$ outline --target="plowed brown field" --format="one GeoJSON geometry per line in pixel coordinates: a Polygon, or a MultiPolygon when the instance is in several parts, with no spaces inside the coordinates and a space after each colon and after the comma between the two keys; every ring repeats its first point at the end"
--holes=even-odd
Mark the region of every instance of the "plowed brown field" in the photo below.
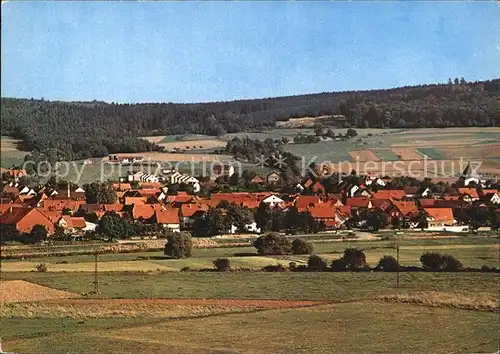
{"type": "Polygon", "coordinates": [[[39,301],[44,300],[65,299],[77,297],[79,295],[59,290],[20,280],[14,280],[12,281],[0,281],[0,301],[5,302],[39,301]]]}

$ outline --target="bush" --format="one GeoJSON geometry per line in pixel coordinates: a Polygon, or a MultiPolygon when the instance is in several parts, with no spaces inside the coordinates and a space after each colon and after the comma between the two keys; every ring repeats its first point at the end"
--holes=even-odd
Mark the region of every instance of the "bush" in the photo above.
{"type": "Polygon", "coordinates": [[[310,242],[300,239],[295,239],[292,243],[292,253],[295,254],[312,254],[314,249],[313,244],[310,242]]]}
{"type": "Polygon", "coordinates": [[[386,271],[391,272],[396,271],[400,269],[400,266],[397,260],[392,256],[383,256],[379,261],[377,267],[379,269],[383,271],[386,271]]]}
{"type": "Polygon", "coordinates": [[[463,268],[462,264],[458,259],[451,255],[444,255],[442,256],[443,262],[443,270],[448,271],[457,271],[463,268]]]}
{"type": "Polygon", "coordinates": [[[191,256],[192,243],[191,234],[184,232],[176,232],[174,233],[169,233],[167,236],[167,242],[164,250],[164,254],[173,258],[177,258],[177,259],[191,256]]]}
{"type": "Polygon", "coordinates": [[[326,270],[327,266],[327,264],[325,260],[321,257],[317,255],[311,255],[308,260],[307,268],[311,271],[322,271],[326,270]]]}
{"type": "Polygon", "coordinates": [[[484,272],[489,272],[493,269],[489,267],[490,266],[484,265],[481,267],[481,271],[484,272]]]}
{"type": "Polygon", "coordinates": [[[336,259],[332,261],[331,266],[332,271],[341,271],[346,269],[346,268],[343,257],[342,258],[336,259]]]}
{"type": "Polygon", "coordinates": [[[437,272],[438,271],[457,271],[463,268],[462,263],[452,255],[442,255],[436,252],[428,252],[423,254],[420,258],[422,265],[425,270],[433,271],[437,272]]]}
{"type": "Polygon", "coordinates": [[[254,241],[254,246],[257,250],[260,255],[280,255],[287,254],[291,253],[292,245],[290,241],[286,236],[280,235],[276,233],[269,233],[269,234],[261,236],[254,241]]]}
{"type": "Polygon", "coordinates": [[[440,254],[436,252],[428,252],[421,255],[420,260],[424,269],[426,270],[435,271],[440,271],[443,267],[443,260],[441,254],[440,254]]]}
{"type": "Polygon", "coordinates": [[[367,267],[366,258],[365,254],[364,254],[363,250],[355,248],[347,248],[344,252],[343,261],[346,269],[362,269],[367,267]]]}
{"type": "Polygon", "coordinates": [[[262,268],[263,271],[270,272],[285,272],[286,270],[286,269],[282,264],[278,264],[276,265],[269,265],[262,268]]]}
{"type": "Polygon", "coordinates": [[[230,260],[226,258],[219,258],[213,262],[214,265],[218,271],[228,271],[231,269],[230,260]]]}
{"type": "Polygon", "coordinates": [[[36,265],[36,270],[39,272],[45,272],[48,270],[48,266],[44,263],[41,263],[36,265]]]}

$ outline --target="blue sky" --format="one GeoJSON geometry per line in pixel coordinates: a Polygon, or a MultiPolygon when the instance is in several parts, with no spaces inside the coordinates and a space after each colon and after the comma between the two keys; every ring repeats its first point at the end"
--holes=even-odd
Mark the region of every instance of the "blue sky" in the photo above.
{"type": "Polygon", "coordinates": [[[480,80],[500,77],[500,3],[489,2],[178,2],[12,2],[2,3],[1,93],[3,97],[44,98],[48,100],[102,100],[110,102],[199,102],[292,95],[317,92],[380,88],[427,83],[446,82],[449,77],[463,76],[468,80],[480,80]]]}

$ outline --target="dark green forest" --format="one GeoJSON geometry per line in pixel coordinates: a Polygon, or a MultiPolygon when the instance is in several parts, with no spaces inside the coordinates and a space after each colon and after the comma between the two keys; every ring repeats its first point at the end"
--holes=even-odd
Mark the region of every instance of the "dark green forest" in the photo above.
{"type": "Polygon", "coordinates": [[[79,159],[91,157],[99,157],[118,152],[139,152],[155,150],[160,148],[142,139],[137,136],[194,133],[217,135],[242,131],[269,129],[275,126],[276,122],[296,117],[328,115],[342,115],[346,117],[344,127],[376,128],[389,127],[407,128],[434,127],[500,126],[500,79],[472,83],[456,79],[445,84],[425,85],[379,90],[312,94],[295,96],[221,102],[182,104],[168,103],[122,104],[99,102],[62,102],[31,99],[1,98],[1,133],[22,140],[24,150],[45,152],[54,149],[64,152],[57,159],[79,159]]]}

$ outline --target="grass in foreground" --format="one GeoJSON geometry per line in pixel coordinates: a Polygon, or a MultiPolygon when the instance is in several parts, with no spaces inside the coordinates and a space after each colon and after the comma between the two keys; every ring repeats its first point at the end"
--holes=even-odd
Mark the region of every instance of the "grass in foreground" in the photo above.
{"type": "MultiPolygon", "coordinates": [[[[410,291],[437,291],[458,292],[466,290],[472,292],[481,292],[497,294],[500,287],[500,275],[493,273],[445,273],[413,272],[400,274],[400,289],[396,288],[396,273],[370,272],[355,273],[347,272],[323,272],[319,273],[299,272],[273,273],[251,272],[128,272],[109,272],[99,274],[99,288],[101,292],[98,298],[180,298],[235,299],[269,299],[341,301],[363,299],[373,299],[378,296],[410,291]]],[[[78,294],[88,293],[94,289],[94,274],[89,272],[75,273],[40,273],[36,272],[22,273],[11,272],[3,274],[3,280],[20,279],[78,294]]]]}
{"type": "Polygon", "coordinates": [[[435,352],[463,352],[496,351],[500,343],[497,329],[498,317],[494,313],[371,302],[339,304],[297,309],[272,310],[250,313],[221,315],[202,318],[171,321],[120,329],[94,330],[83,330],[77,333],[59,333],[37,338],[4,341],[4,347],[10,351],[22,352],[79,353],[99,352],[104,353],[144,352],[151,353],[215,353],[230,352],[273,353],[342,353],[405,352],[412,353],[435,352]]]}

